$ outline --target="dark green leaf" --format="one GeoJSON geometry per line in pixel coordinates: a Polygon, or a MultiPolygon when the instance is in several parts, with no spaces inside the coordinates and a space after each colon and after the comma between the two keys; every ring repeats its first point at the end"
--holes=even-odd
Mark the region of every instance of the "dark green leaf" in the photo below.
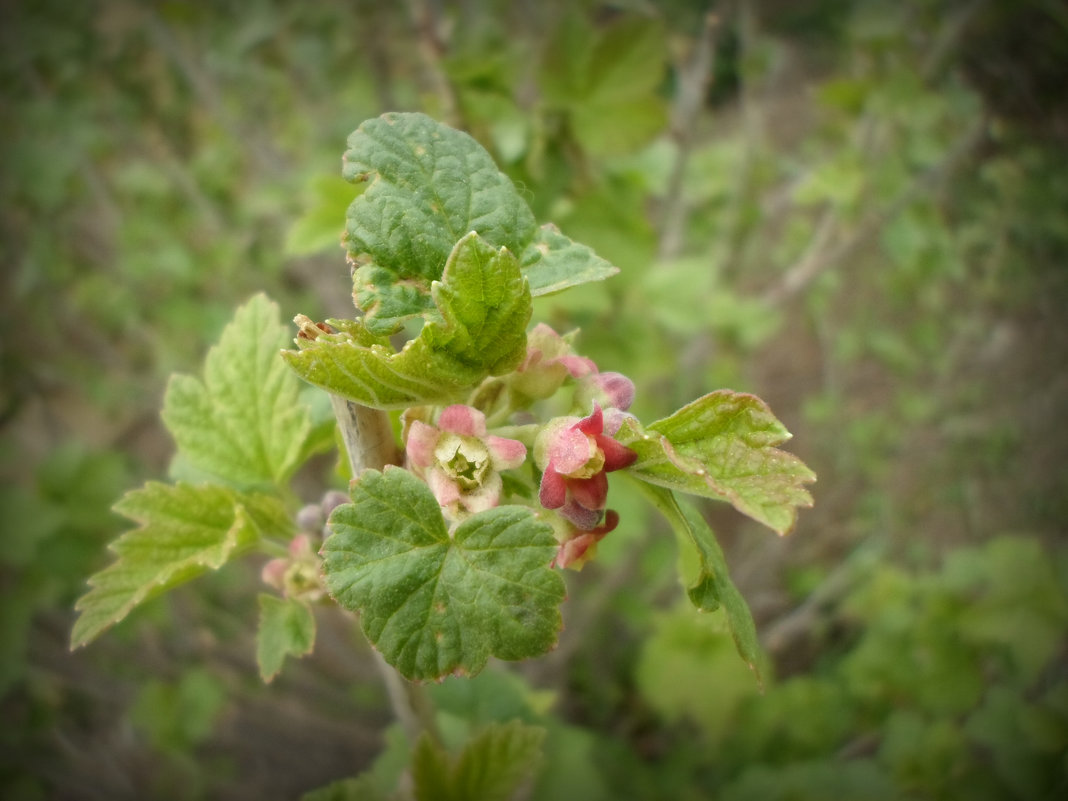
{"type": "Polygon", "coordinates": [[[430,488],[412,474],[396,467],[383,472],[366,471],[351,488],[352,503],[337,508],[329,519],[332,533],[323,546],[325,580],[331,593],[344,608],[360,612],[364,632],[389,663],[411,680],[437,679],[453,673],[473,675],[482,669],[490,655],[514,661],[543,653],[554,645],[561,623],[559,605],[564,597],[563,580],[549,566],[558,546],[548,525],[539,521],[528,507],[499,506],[467,519],[450,534],[430,488]]]}

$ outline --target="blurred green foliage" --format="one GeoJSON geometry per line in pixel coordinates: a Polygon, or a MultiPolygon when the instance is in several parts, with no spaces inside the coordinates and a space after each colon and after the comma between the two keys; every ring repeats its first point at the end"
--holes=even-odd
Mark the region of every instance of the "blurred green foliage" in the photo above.
{"type": "MultiPolygon", "coordinates": [[[[1066,786],[1065,556],[1061,547],[1068,504],[1063,425],[1068,242],[1063,14],[1055,3],[970,2],[636,3],[193,3],[117,1],[7,3],[0,13],[0,107],[6,120],[0,194],[3,534],[0,549],[4,798],[294,796],[373,763],[386,788],[405,764],[407,744],[384,730],[384,702],[365,688],[376,679],[330,662],[330,634],[319,633],[322,652],[264,690],[244,654],[256,579],[237,575],[148,610],[117,632],[113,648],[67,656],[72,603],[117,530],[108,505],[139,478],[162,473],[170,454],[156,415],[167,374],[192,371],[236,305],[261,289],[288,309],[344,316],[351,293],[338,240],[354,189],[337,177],[344,138],[361,120],[387,110],[422,110],[473,133],[519,185],[536,214],[623,268],[607,284],[535,301],[535,316],[563,329],[582,327],[582,350],[637,382],[636,414],[651,420],[721,385],[760,393],[796,435],[796,450],[820,474],[816,505],[786,542],[770,541],[735,518],[708,509],[781,678],[757,696],[715,625],[678,612],[671,539],[625,497],[611,500],[625,521],[571,586],[573,612],[559,652],[520,676],[496,672],[433,688],[442,727],[460,742],[478,723],[519,717],[548,729],[533,798],[1056,798],[1066,786]],[[706,10],[719,15],[709,37],[714,75],[693,70],[706,10]],[[698,111],[687,117],[679,98],[695,87],[698,111]],[[341,723],[366,718],[367,740],[341,723]],[[285,728],[252,736],[274,718],[285,728]],[[360,748],[329,750],[343,736],[360,748]],[[252,715],[274,699],[275,715],[252,715]]],[[[318,498],[332,466],[314,465],[301,479],[318,498]]]]}

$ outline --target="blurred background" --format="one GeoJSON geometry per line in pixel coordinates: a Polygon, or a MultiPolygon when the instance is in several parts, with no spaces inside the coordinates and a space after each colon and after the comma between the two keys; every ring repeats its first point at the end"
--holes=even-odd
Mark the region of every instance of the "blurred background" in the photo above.
{"type": "MultiPolygon", "coordinates": [[[[5,799],[286,799],[373,766],[383,771],[403,746],[366,645],[343,619],[323,609],[316,652],[264,687],[254,665],[258,564],[237,564],[151,603],[86,649],[68,652],[73,603],[125,524],[109,508],[126,489],[165,475],[173,446],[157,415],[168,374],[196,371],[236,304],[263,289],[290,315],[351,316],[350,284],[339,237],[354,189],[339,178],[344,139],[362,120],[389,110],[421,110],[472,133],[524,191],[540,222],[551,221],[622,268],[611,281],[536,301],[535,316],[560,330],[581,327],[580,347],[604,369],[624,371],[638,383],[637,415],[651,422],[715,387],[757,392],[796,436],[789,446],[819,473],[815,507],[782,539],[719,504],[702,505],[753,610],[774,673],[761,694],[715,615],[697,617],[677,582],[671,533],[624,494],[609,499],[625,520],[586,569],[570,575],[561,647],[545,658],[431,688],[446,730],[519,716],[548,727],[545,762],[531,799],[1055,799],[1068,792],[1068,431],[1068,9],[1058,0],[789,0],[284,2],[6,1],[0,11],[2,266],[0,329],[0,795],[5,799]]],[[[316,500],[334,474],[326,464],[302,477],[306,500],[316,500]]]]}

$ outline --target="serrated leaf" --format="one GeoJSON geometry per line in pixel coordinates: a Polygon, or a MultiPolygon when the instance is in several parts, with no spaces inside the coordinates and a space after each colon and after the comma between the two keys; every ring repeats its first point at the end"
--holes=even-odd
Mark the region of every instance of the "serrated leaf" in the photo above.
{"type": "Polygon", "coordinates": [[[355,266],[353,292],[367,330],[379,336],[394,333],[406,319],[434,314],[432,283],[441,279],[456,242],[473,230],[495,248],[504,247],[519,258],[535,296],[608,277],[618,271],[586,247],[573,242],[551,226],[536,227],[533,214],[509,178],[499,171],[490,154],[473,138],[418,113],[392,113],[364,122],[350,137],[342,174],[352,182],[368,182],[368,189],[349,206],[344,243],[355,266]]]}
{"type": "Polygon", "coordinates": [[[315,617],[307,603],[292,599],[285,599],[262,592],[259,596],[259,626],[257,634],[257,661],[263,682],[270,682],[280,671],[287,655],[304,656],[313,650],[316,633],[315,617]]]}
{"type": "Polygon", "coordinates": [[[813,500],[804,485],[815,480],[815,474],[797,457],[775,447],[791,436],[762,400],[749,394],[720,389],[694,401],[667,418],[650,424],[644,433],[636,422],[628,419],[616,438],[639,454],[629,471],[642,480],[674,490],[730,502],[736,509],[781,534],[788,532],[796,522],[797,507],[811,507],[813,500]]]}
{"type": "Polygon", "coordinates": [[[238,487],[282,486],[301,463],[305,441],[311,432],[309,412],[299,397],[301,385],[277,354],[287,344],[290,334],[280,320],[278,306],[259,293],[237,309],[231,322],[226,326],[218,343],[210,349],[205,361],[203,379],[181,374],[172,376],[165,394],[162,418],[178,445],[180,460],[198,472],[238,487]]]}
{"type": "Polygon", "coordinates": [[[683,547],[692,548],[696,556],[696,571],[684,577],[687,594],[692,604],[700,611],[713,611],[723,606],[727,622],[739,654],[753,672],[758,682],[762,684],[764,657],[759,645],[756,629],[748,604],[731,580],[723,552],[714,534],[703,518],[693,510],[681,506],[670,490],[642,482],[636,482],[639,488],[673,527],[683,547]]]}
{"type": "MultiPolygon", "coordinates": [[[[351,182],[370,182],[366,191],[349,206],[344,243],[354,261],[362,266],[373,262],[379,273],[374,285],[386,293],[395,282],[406,282],[408,288],[428,296],[432,281],[440,279],[457,240],[474,230],[496,248],[505,247],[518,255],[534,235],[535,221],[531,210],[485,149],[467,134],[441,124],[421,113],[390,113],[364,122],[349,138],[342,175],[351,182]]],[[[388,334],[403,317],[422,313],[427,306],[416,301],[408,314],[400,313],[396,294],[387,306],[378,306],[364,281],[361,304],[369,330],[388,334]]]]}
{"type": "Polygon", "coordinates": [[[553,646],[562,623],[558,606],[565,596],[563,580],[549,566],[558,546],[548,525],[538,520],[529,508],[514,506],[495,507],[465,520],[450,534],[434,496],[422,481],[404,469],[388,467],[384,473],[367,470],[351,488],[352,503],[338,507],[329,518],[332,534],[323,545],[324,575],[328,589],[343,608],[361,613],[361,625],[369,640],[400,673],[411,680],[439,679],[450,674],[477,674],[491,655],[513,661],[541,654],[553,646]]]}
{"type": "Polygon", "coordinates": [[[488,375],[499,375],[516,367],[526,353],[526,326],[531,316],[531,295],[517,261],[508,250],[495,248],[473,231],[456,243],[440,282],[435,282],[431,292],[438,314],[424,326],[419,336],[397,353],[357,322],[338,333],[299,341],[300,350],[284,352],[284,357],[302,378],[336,395],[379,409],[402,408],[416,404],[447,403],[468,391],[488,375]]]}
{"type": "Polygon", "coordinates": [[[457,759],[453,760],[427,736],[422,736],[417,743],[412,757],[412,774],[415,798],[420,801],[507,801],[532,773],[540,760],[544,729],[525,725],[519,721],[512,721],[507,724],[492,724],[469,741],[457,759]]]}
{"type": "Polygon", "coordinates": [[[597,255],[591,248],[575,242],[563,234],[552,224],[546,224],[539,228],[533,240],[524,251],[521,260],[524,272],[530,283],[532,297],[553,293],[588,282],[602,280],[618,273],[619,269],[597,255]]]}
{"type": "Polygon", "coordinates": [[[115,505],[114,510],[139,524],[138,528],[123,535],[110,546],[119,559],[89,579],[90,590],[80,598],[75,607],[80,613],[72,632],[72,648],[85,645],[146,600],[210,570],[218,569],[242,550],[256,541],[263,531],[285,531],[289,524],[284,508],[278,500],[269,496],[244,494],[218,485],[193,486],[186,484],[169,485],[150,481],[143,488],[129,492],[115,505]]]}

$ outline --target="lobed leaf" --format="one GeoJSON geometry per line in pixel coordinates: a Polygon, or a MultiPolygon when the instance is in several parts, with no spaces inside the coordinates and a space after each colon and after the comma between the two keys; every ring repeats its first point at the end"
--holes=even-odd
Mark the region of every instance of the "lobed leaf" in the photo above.
{"type": "Polygon", "coordinates": [[[796,522],[797,507],[810,507],[814,501],[804,485],[815,480],[815,474],[797,457],[775,447],[791,436],[762,400],[753,395],[720,389],[694,401],[667,418],[650,424],[644,432],[633,419],[625,422],[617,439],[638,453],[638,459],[630,468],[631,473],[644,481],[674,490],[730,502],[736,509],[781,534],[788,532],[796,522]]]}
{"type": "Polygon", "coordinates": [[[583,283],[605,279],[619,272],[619,269],[600,257],[589,247],[576,242],[564,235],[552,224],[546,224],[539,228],[534,238],[523,252],[521,260],[524,272],[530,283],[532,297],[554,293],[583,283]]]}
{"type": "Polygon", "coordinates": [[[237,309],[234,316],[206,357],[203,378],[179,374],[171,377],[165,394],[162,418],[178,445],[178,459],[202,474],[238,487],[284,485],[305,457],[305,442],[313,430],[309,412],[299,396],[301,384],[277,355],[290,336],[286,326],[281,325],[278,306],[259,293],[237,309]]]}
{"type": "Polygon", "coordinates": [[[270,682],[280,671],[287,655],[304,656],[313,650],[316,633],[316,622],[311,609],[306,602],[284,598],[262,592],[259,596],[259,627],[257,633],[257,661],[263,682],[270,682]]]}
{"type": "Polygon", "coordinates": [[[402,408],[416,404],[447,403],[471,389],[489,375],[503,374],[517,366],[526,353],[526,327],[531,315],[531,296],[526,279],[521,275],[518,262],[508,250],[494,248],[473,231],[455,244],[440,282],[435,282],[431,292],[437,313],[399,353],[358,323],[347,325],[337,334],[325,334],[310,340],[298,340],[301,350],[283,352],[283,356],[302,378],[334,394],[379,409],[402,408]]]}
{"type": "Polygon", "coordinates": [[[150,481],[143,488],[129,492],[114,506],[115,510],[138,524],[138,528],[123,535],[110,546],[119,559],[90,578],[90,590],[80,598],[75,607],[80,613],[72,631],[72,649],[87,644],[108,628],[126,617],[136,606],[161,593],[208,571],[220,568],[238,553],[252,544],[266,531],[287,531],[290,525],[282,503],[271,496],[246,494],[218,485],[193,486],[181,483],[174,486],[150,481]]]}
{"type": "Polygon", "coordinates": [[[378,336],[396,332],[405,319],[434,314],[433,282],[441,279],[456,243],[472,231],[496,249],[505,248],[520,258],[535,296],[613,275],[617,270],[587,248],[577,244],[551,227],[537,227],[531,210],[509,178],[500,172],[489,153],[474,138],[419,113],[390,113],[364,122],[349,138],[343,162],[343,176],[349,181],[368,184],[366,190],[349,205],[343,242],[354,265],[353,295],[368,330],[378,336]]]}
{"type": "Polygon", "coordinates": [[[361,625],[368,639],[401,674],[412,680],[439,679],[450,674],[477,674],[491,655],[512,661],[541,654],[553,646],[561,626],[559,606],[565,595],[563,580],[549,566],[558,546],[548,525],[538,520],[529,508],[514,506],[495,507],[463,521],[450,535],[434,495],[422,481],[404,469],[389,467],[384,472],[366,471],[351,488],[352,503],[337,507],[330,517],[331,534],[322,547],[327,588],[343,608],[361,613],[361,625]]]}

